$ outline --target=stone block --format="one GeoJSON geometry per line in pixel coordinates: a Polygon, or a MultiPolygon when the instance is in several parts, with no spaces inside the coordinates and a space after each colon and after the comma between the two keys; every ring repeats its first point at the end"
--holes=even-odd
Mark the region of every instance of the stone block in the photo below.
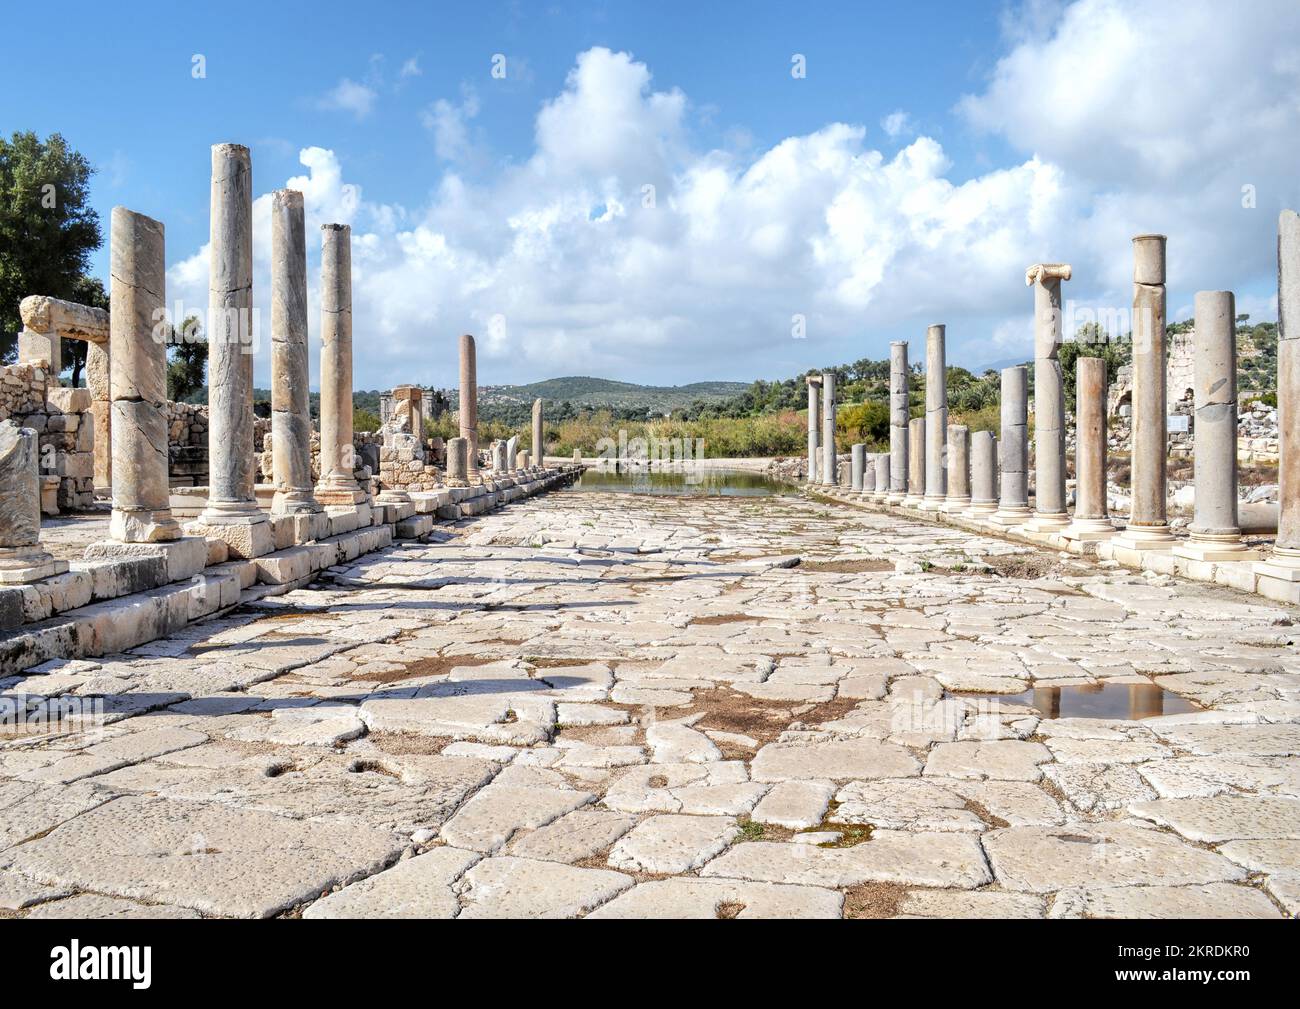
{"type": "Polygon", "coordinates": [[[316,570],[315,562],[317,554],[310,549],[300,545],[255,558],[252,562],[256,570],[259,581],[268,584],[288,584],[309,576],[316,570]]]}
{"type": "Polygon", "coordinates": [[[396,522],[395,527],[395,536],[399,538],[418,538],[431,532],[434,524],[433,517],[426,514],[421,514],[396,522]]]}
{"type": "Polygon", "coordinates": [[[120,543],[113,541],[102,541],[87,547],[86,559],[108,559],[149,557],[158,556],[164,560],[165,582],[174,582],[190,578],[207,566],[209,553],[207,539],[196,536],[187,536],[176,540],[150,543],[120,543]]]}
{"type": "Polygon", "coordinates": [[[229,557],[240,559],[251,559],[272,552],[275,546],[273,530],[270,521],[250,522],[232,522],[210,523],[197,520],[184,525],[187,535],[221,539],[226,545],[229,557]]]}

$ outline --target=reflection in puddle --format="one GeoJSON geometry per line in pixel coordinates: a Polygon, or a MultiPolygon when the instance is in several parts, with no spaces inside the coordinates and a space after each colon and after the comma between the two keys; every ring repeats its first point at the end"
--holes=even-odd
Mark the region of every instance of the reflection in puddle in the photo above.
{"type": "Polygon", "coordinates": [[[752,497],[785,495],[797,493],[797,487],[770,479],[760,472],[702,468],[677,468],[670,470],[651,469],[644,466],[608,466],[587,469],[571,489],[578,491],[616,492],[674,496],[724,496],[752,497]]]}
{"type": "Polygon", "coordinates": [[[1152,683],[1104,683],[1093,685],[1074,685],[1059,687],[1037,687],[1016,695],[962,693],[955,696],[1033,706],[1045,718],[1097,718],[1137,720],[1163,715],[1187,713],[1202,710],[1199,706],[1186,698],[1152,683]]]}

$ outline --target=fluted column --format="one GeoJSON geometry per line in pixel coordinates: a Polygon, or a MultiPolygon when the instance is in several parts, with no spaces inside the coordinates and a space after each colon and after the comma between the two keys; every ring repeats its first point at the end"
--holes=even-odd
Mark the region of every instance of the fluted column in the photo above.
{"type": "Polygon", "coordinates": [[[1028,506],[1027,369],[1022,365],[1001,370],[1000,496],[998,509],[990,519],[998,524],[1006,527],[1024,524],[1031,514],[1028,506]]]}
{"type": "Polygon", "coordinates": [[[807,484],[817,483],[817,476],[820,465],[819,455],[821,440],[820,402],[821,388],[821,379],[810,375],[806,379],[808,395],[808,463],[806,477],[807,484]]]}
{"type": "Polygon", "coordinates": [[[921,506],[925,510],[939,510],[943,507],[947,493],[947,476],[945,462],[948,422],[946,372],[945,325],[930,325],[927,330],[925,445],[927,454],[925,461],[925,496],[921,506]]]}
{"type": "Polygon", "coordinates": [[[313,494],[311,467],[306,257],[303,193],[295,190],[276,190],[272,198],[271,407],[273,483],[277,486],[271,510],[278,514],[318,513],[322,509],[313,494]]]}
{"type": "Polygon", "coordinates": [[[965,425],[950,424],[947,428],[947,460],[946,464],[947,482],[947,490],[942,510],[949,513],[965,512],[971,502],[969,455],[969,428],[965,425]]]}
{"type": "Polygon", "coordinates": [[[38,470],[38,434],[34,430],[20,427],[11,419],[0,420],[0,585],[27,583],[68,571],[68,562],[55,560],[39,543],[40,519],[40,478],[38,470]]]}
{"type": "Polygon", "coordinates": [[[973,518],[986,518],[996,512],[998,503],[998,488],[997,440],[992,431],[976,431],[970,435],[971,482],[971,502],[964,515],[973,518]]]}
{"type": "Polygon", "coordinates": [[[114,207],[111,220],[110,393],[113,452],[117,455],[112,468],[113,508],[110,521],[110,538],[119,542],[159,542],[179,539],[182,530],[170,512],[166,370],[166,343],[154,334],[165,303],[164,227],[161,223],[122,207],[114,207]]]}
{"type": "Polygon", "coordinates": [[[890,346],[890,466],[889,501],[896,503],[902,502],[908,493],[909,459],[908,344],[903,341],[893,341],[890,346]]]}
{"type": "Polygon", "coordinates": [[[1236,336],[1234,294],[1226,291],[1205,291],[1195,294],[1194,397],[1194,516],[1189,530],[1191,539],[1174,548],[1178,555],[1198,561],[1256,560],[1259,554],[1242,543],[1238,515],[1236,336]]]}
{"type": "Polygon", "coordinates": [[[479,475],[476,349],[474,337],[464,333],[459,339],[459,373],[460,377],[459,400],[459,435],[467,440],[468,476],[472,480],[479,475]]]}
{"type": "Polygon", "coordinates": [[[543,411],[543,402],[540,397],[534,400],[532,415],[532,441],[533,449],[532,460],[534,466],[540,468],[544,466],[545,449],[544,440],[543,411]]]}
{"type": "Polygon", "coordinates": [[[316,489],[316,498],[325,505],[346,506],[364,502],[367,496],[355,479],[356,455],[353,440],[353,419],[352,300],[351,291],[350,226],[339,224],[322,225],[321,284],[321,387],[320,404],[321,450],[320,479],[316,489]]]}
{"type": "Polygon", "coordinates": [[[1127,528],[1114,542],[1117,549],[1130,551],[1170,549],[1175,543],[1167,523],[1167,503],[1166,276],[1166,238],[1162,235],[1140,235],[1133,239],[1135,262],[1133,316],[1132,389],[1131,512],[1127,528]]]}
{"type": "Polygon", "coordinates": [[[1076,480],[1076,502],[1073,520],[1064,533],[1067,538],[1080,541],[1104,539],[1114,535],[1115,529],[1108,517],[1107,492],[1107,427],[1106,423],[1107,379],[1105,359],[1093,357],[1078,357],[1076,363],[1076,441],[1075,458],[1076,480]]]}
{"type": "Polygon", "coordinates": [[[212,147],[211,208],[208,334],[209,438],[209,493],[207,505],[194,524],[193,533],[222,538],[235,558],[249,558],[269,552],[275,546],[267,515],[261,511],[255,498],[252,459],[254,449],[251,377],[253,345],[252,286],[252,196],[251,161],[248,148],[235,144],[219,144],[212,147]]]}
{"type": "Polygon", "coordinates": [[[861,443],[851,445],[851,457],[850,490],[857,492],[862,492],[864,487],[864,477],[866,457],[865,445],[861,443]]]}
{"type": "Polygon", "coordinates": [[[908,456],[909,468],[907,494],[901,503],[905,506],[919,508],[924,498],[926,474],[925,469],[926,419],[923,417],[910,420],[908,427],[908,456]]]}
{"type": "Polygon", "coordinates": [[[877,501],[887,499],[890,492],[890,465],[891,455],[887,452],[875,454],[873,461],[875,479],[873,497],[877,501]]]}
{"type": "Polygon", "coordinates": [[[1064,528],[1070,523],[1066,507],[1065,429],[1064,393],[1059,353],[1062,337],[1061,282],[1071,278],[1071,266],[1064,264],[1036,264],[1026,270],[1026,285],[1034,288],[1035,367],[1034,372],[1035,459],[1035,513],[1027,528],[1036,532],[1055,532],[1064,528]]]}

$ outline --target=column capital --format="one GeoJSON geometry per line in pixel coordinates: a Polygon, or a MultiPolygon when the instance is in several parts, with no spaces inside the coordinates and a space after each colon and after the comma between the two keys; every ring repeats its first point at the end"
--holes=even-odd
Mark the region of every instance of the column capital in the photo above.
{"type": "Polygon", "coordinates": [[[1026,268],[1025,279],[1026,286],[1032,286],[1036,283],[1046,283],[1053,280],[1058,281],[1070,280],[1072,275],[1072,268],[1069,264],[1057,263],[1039,263],[1026,268]]]}

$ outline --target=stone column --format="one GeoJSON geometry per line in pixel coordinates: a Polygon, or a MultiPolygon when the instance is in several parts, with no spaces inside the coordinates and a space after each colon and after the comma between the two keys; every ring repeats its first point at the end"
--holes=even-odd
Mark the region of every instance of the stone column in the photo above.
{"type": "Polygon", "coordinates": [[[514,474],[517,470],[518,436],[513,434],[506,443],[507,472],[514,474]]]}
{"type": "Polygon", "coordinates": [[[864,499],[874,496],[876,486],[875,463],[875,454],[865,452],[864,445],[863,473],[862,490],[864,499]]]}
{"type": "MultiPolygon", "coordinates": [[[[209,492],[207,505],[191,528],[194,533],[224,539],[232,556],[241,560],[271,552],[275,540],[267,516],[258,508],[252,479],[253,425],[249,366],[252,352],[252,200],[251,163],[248,148],[234,144],[216,144],[212,149],[211,206],[208,335],[209,435],[209,492]]],[[[113,447],[119,462],[127,457],[113,447]]]]}
{"type": "Polygon", "coordinates": [[[810,375],[806,377],[808,396],[808,460],[806,480],[809,484],[816,483],[819,466],[819,453],[821,438],[820,401],[821,379],[810,375]]]}
{"type": "Polygon", "coordinates": [[[1107,491],[1107,431],[1106,422],[1107,388],[1106,364],[1103,358],[1079,357],[1076,363],[1076,502],[1073,521],[1063,534],[1069,539],[1081,541],[1105,539],[1113,535],[1116,530],[1108,518],[1107,491]]]}
{"type": "Polygon", "coordinates": [[[1059,354],[1062,337],[1061,282],[1071,278],[1071,266],[1064,264],[1036,264],[1026,270],[1026,285],[1034,288],[1035,376],[1034,380],[1035,430],[1035,514],[1026,527],[1033,532],[1057,532],[1070,524],[1066,506],[1065,419],[1063,383],[1059,354]]]}
{"type": "Polygon", "coordinates": [[[1195,294],[1194,397],[1194,516],[1189,530],[1191,538],[1175,547],[1175,554],[1198,561],[1258,560],[1258,553],[1242,544],[1238,516],[1236,341],[1234,294],[1226,291],[1202,292],[1195,294]]]}
{"type": "Polygon", "coordinates": [[[838,483],[838,469],[836,447],[836,419],[837,409],[835,373],[829,372],[822,375],[822,463],[819,476],[823,485],[835,487],[838,483]]]}
{"type": "Polygon", "coordinates": [[[40,518],[40,479],[38,471],[38,435],[36,431],[19,427],[11,418],[0,422],[0,585],[27,583],[68,571],[68,562],[56,560],[39,545],[40,518]]]}
{"type": "Polygon", "coordinates": [[[1027,369],[1022,365],[1001,370],[1001,424],[1000,457],[1001,477],[999,507],[990,520],[1005,527],[1025,524],[1031,513],[1028,506],[1027,369]]]}
{"type": "Polygon", "coordinates": [[[309,378],[306,259],[303,193],[283,188],[274,192],[272,200],[272,265],[271,346],[272,450],[273,481],[276,487],[271,511],[280,514],[316,513],[323,510],[313,496],[311,468],[311,429],[308,390],[309,378]]]}
{"type": "Polygon", "coordinates": [[[365,502],[367,496],[355,479],[356,458],[353,441],[352,360],[352,315],[350,249],[351,226],[338,224],[322,225],[321,286],[321,339],[322,343],[320,408],[321,444],[321,471],[315,497],[325,505],[352,506],[365,502]]]}
{"type": "Polygon", "coordinates": [[[108,342],[87,341],[85,370],[87,387],[91,390],[94,433],[94,485],[97,490],[110,491],[112,483],[111,444],[111,395],[110,388],[111,354],[108,342]]]}
{"type": "Polygon", "coordinates": [[[544,466],[545,449],[544,440],[543,413],[543,402],[540,397],[534,400],[532,415],[532,438],[533,452],[532,457],[534,466],[540,468],[544,466]]]}
{"type": "Polygon", "coordinates": [[[891,456],[889,452],[875,454],[874,459],[874,488],[873,497],[877,500],[882,500],[887,498],[890,492],[890,474],[891,456]]]}
{"type": "Polygon", "coordinates": [[[890,466],[889,501],[893,503],[902,502],[908,493],[908,479],[910,471],[908,456],[909,427],[908,376],[908,344],[902,341],[893,341],[890,346],[890,466]]]}
{"type": "Polygon", "coordinates": [[[866,456],[864,444],[859,443],[851,446],[851,471],[850,490],[860,493],[864,488],[864,475],[866,456]]]}
{"type": "Polygon", "coordinates": [[[169,496],[166,342],[154,331],[164,317],[165,285],[164,227],[161,223],[120,206],[112,209],[111,228],[110,395],[114,454],[110,537],[117,542],[132,543],[171,541],[181,537],[181,528],[171,514],[169,496]]]}
{"type": "Polygon", "coordinates": [[[926,417],[910,419],[908,429],[908,456],[909,468],[907,493],[901,504],[905,506],[919,508],[923,502],[925,490],[926,474],[926,459],[925,455],[926,439],[926,417]]]}
{"type": "Polygon", "coordinates": [[[926,423],[925,498],[921,506],[925,510],[941,510],[947,493],[947,478],[945,468],[945,453],[948,423],[946,378],[945,325],[930,325],[927,330],[926,346],[927,350],[926,405],[926,423]]]}
{"type": "Polygon", "coordinates": [[[952,424],[947,426],[947,489],[942,510],[948,513],[959,513],[965,511],[971,503],[969,455],[969,428],[965,425],[952,424]]]}
{"type": "Polygon", "coordinates": [[[1278,310],[1277,385],[1279,432],[1279,515],[1277,536],[1268,561],[1255,565],[1259,592],[1274,599],[1300,604],[1300,215],[1288,209],[1280,213],[1278,236],[1278,310]]]}
{"type": "Polygon", "coordinates": [[[459,435],[467,440],[468,472],[471,480],[479,475],[476,352],[474,336],[464,333],[459,339],[459,370],[460,378],[459,401],[459,435]]]}
{"type": "Polygon", "coordinates": [[[976,431],[970,435],[971,483],[971,502],[964,515],[973,518],[987,518],[997,511],[998,499],[998,488],[997,439],[991,431],[976,431]]]}
{"type": "Polygon", "coordinates": [[[463,437],[456,437],[448,440],[446,444],[446,481],[449,486],[466,486],[468,474],[468,440],[463,437]]]}
{"type": "Polygon", "coordinates": [[[1139,235],[1133,239],[1135,262],[1133,315],[1132,386],[1131,516],[1126,530],[1113,541],[1117,551],[1170,550],[1175,542],[1167,523],[1166,288],[1166,237],[1162,235],[1139,235]]]}

